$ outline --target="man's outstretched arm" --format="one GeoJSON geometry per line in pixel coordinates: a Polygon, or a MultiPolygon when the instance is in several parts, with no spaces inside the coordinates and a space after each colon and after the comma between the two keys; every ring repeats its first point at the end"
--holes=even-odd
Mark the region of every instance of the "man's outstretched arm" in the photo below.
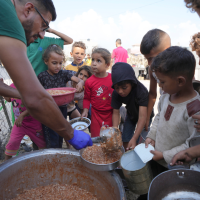
{"type": "Polygon", "coordinates": [[[21,97],[18,91],[15,89],[5,84],[4,84],[2,79],[0,79],[0,96],[8,97],[12,98],[16,98],[20,99],[21,97]]]}
{"type": "Polygon", "coordinates": [[[48,127],[55,131],[66,140],[70,140],[72,145],[79,149],[92,144],[90,137],[84,132],[81,135],[82,138],[78,138],[82,142],[80,146],[79,143],[81,142],[76,139],[78,134],[73,130],[71,126],[62,115],[56,104],[51,96],[47,93],[39,82],[26,55],[26,48],[25,44],[18,40],[8,37],[0,36],[0,58],[18,90],[27,109],[30,114],[36,119],[48,127]]]}

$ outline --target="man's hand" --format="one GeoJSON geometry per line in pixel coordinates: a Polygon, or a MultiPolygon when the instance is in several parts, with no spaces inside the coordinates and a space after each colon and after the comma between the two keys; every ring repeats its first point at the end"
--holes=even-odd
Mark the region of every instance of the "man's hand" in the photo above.
{"type": "Polygon", "coordinates": [[[134,149],[136,146],[136,140],[137,139],[133,138],[129,141],[127,148],[126,149],[127,151],[130,150],[134,149]]]}
{"type": "Polygon", "coordinates": [[[145,147],[147,148],[150,143],[155,149],[155,141],[153,139],[149,138],[148,137],[145,141],[145,147]]]}
{"type": "Polygon", "coordinates": [[[83,117],[86,117],[87,119],[88,115],[88,109],[86,107],[83,111],[82,116],[81,114],[81,119],[82,121],[83,117]]]}
{"type": "Polygon", "coordinates": [[[155,150],[151,150],[150,152],[154,155],[152,159],[156,161],[163,159],[163,153],[159,151],[155,150]]]}
{"type": "Polygon", "coordinates": [[[86,133],[82,131],[74,130],[74,137],[70,140],[67,141],[76,149],[79,150],[88,146],[92,146],[93,144],[93,143],[89,135],[86,133]]]}
{"type": "Polygon", "coordinates": [[[170,165],[182,165],[184,161],[185,162],[190,163],[194,158],[190,155],[188,154],[186,150],[182,151],[178,153],[173,157],[171,162],[170,165]]]}
{"type": "Polygon", "coordinates": [[[21,113],[17,119],[16,118],[15,124],[17,127],[21,127],[24,117],[21,113]]]}

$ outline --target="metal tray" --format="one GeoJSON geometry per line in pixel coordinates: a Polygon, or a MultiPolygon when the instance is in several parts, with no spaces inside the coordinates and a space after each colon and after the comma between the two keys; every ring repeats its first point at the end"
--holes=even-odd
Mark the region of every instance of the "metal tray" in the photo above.
{"type": "MultiPolygon", "coordinates": [[[[83,149],[82,149],[79,151],[82,162],[83,165],[90,169],[97,171],[110,171],[116,169],[120,164],[120,159],[117,161],[113,163],[107,164],[98,164],[92,163],[86,160],[82,157],[83,151],[84,153],[85,148],[83,149]]],[[[121,147],[121,151],[124,155],[124,151],[125,153],[124,147],[121,147]]],[[[99,146],[101,145],[99,144],[95,144],[99,146]]]]}

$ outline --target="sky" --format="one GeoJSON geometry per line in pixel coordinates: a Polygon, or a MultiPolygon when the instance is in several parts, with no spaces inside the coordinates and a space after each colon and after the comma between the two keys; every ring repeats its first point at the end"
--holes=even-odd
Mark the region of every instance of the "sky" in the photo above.
{"type": "MultiPolygon", "coordinates": [[[[200,20],[197,14],[190,11],[185,5],[184,0],[122,0],[102,0],[98,1],[94,0],[75,0],[71,1],[61,0],[53,0],[57,13],[57,18],[55,22],[51,22],[50,26],[58,31],[62,32],[73,38],[74,41],[90,39],[100,47],[106,48],[110,51],[115,48],[115,42],[117,38],[121,38],[123,47],[127,49],[132,47],[135,44],[140,44],[141,41],[146,32],[154,28],[159,28],[166,32],[170,35],[172,41],[172,45],[178,45],[188,47],[191,39],[191,36],[200,30],[200,20]]],[[[54,36],[51,34],[47,33],[47,36],[54,36]]]]}

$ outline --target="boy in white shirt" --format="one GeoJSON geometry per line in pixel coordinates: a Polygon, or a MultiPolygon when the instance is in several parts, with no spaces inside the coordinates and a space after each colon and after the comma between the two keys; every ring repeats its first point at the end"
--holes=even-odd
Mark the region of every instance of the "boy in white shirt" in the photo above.
{"type": "MultiPolygon", "coordinates": [[[[150,144],[155,147],[155,150],[150,152],[154,155],[150,163],[152,171],[154,177],[167,170],[167,166],[175,154],[188,148],[190,139],[195,136],[194,120],[191,116],[200,111],[200,106],[199,95],[193,88],[192,80],[194,76],[196,62],[192,53],[186,49],[174,46],[167,49],[155,57],[151,66],[151,68],[159,80],[159,85],[164,92],[160,99],[158,107],[158,113],[155,118],[145,141],[146,148],[150,144]]],[[[147,194],[139,196],[138,200],[147,200],[147,194]]]]}
{"type": "Polygon", "coordinates": [[[179,47],[174,46],[169,48],[163,52],[158,55],[154,60],[151,66],[159,80],[159,85],[165,93],[161,96],[158,107],[158,113],[156,116],[148,134],[145,143],[147,147],[150,143],[155,147],[155,151],[151,151],[154,155],[153,159],[163,166],[167,167],[174,155],[179,152],[188,148],[189,146],[189,141],[195,134],[194,121],[192,115],[200,111],[200,106],[199,95],[193,88],[192,80],[194,76],[196,62],[194,57],[192,53],[186,49],[179,47]]]}

